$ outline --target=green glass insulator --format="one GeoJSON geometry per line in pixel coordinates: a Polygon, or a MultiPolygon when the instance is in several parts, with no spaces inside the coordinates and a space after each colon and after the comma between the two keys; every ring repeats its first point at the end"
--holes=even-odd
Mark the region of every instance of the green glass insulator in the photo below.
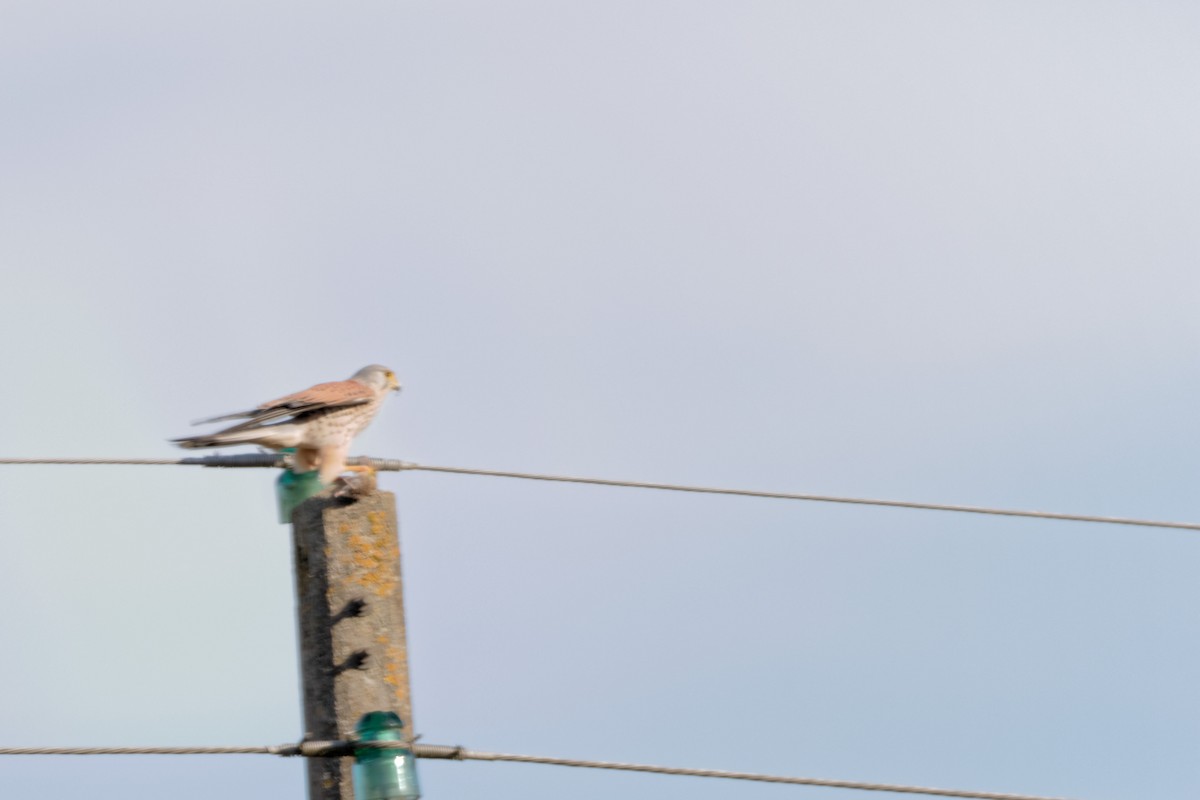
{"type": "MultiPolygon", "coordinates": [[[[326,488],[320,481],[316,470],[300,473],[295,473],[286,468],[281,474],[276,483],[276,490],[279,509],[280,522],[284,524],[290,524],[292,513],[302,502],[318,494],[326,488]]],[[[281,452],[295,452],[291,447],[281,452]]]]}
{"type": "Polygon", "coordinates": [[[376,711],[364,715],[355,727],[359,742],[395,742],[397,747],[356,747],[353,769],[355,800],[417,800],[420,796],[415,765],[415,757],[405,741],[402,719],[393,712],[376,711]]]}

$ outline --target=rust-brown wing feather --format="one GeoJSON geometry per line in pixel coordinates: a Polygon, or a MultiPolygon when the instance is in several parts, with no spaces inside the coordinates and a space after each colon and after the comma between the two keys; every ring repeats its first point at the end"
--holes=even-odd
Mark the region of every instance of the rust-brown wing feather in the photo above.
{"type": "Polygon", "coordinates": [[[370,401],[374,396],[372,390],[363,384],[353,380],[346,380],[319,384],[304,390],[261,404],[257,409],[265,411],[280,408],[296,409],[301,408],[334,407],[359,404],[370,401]]]}
{"type": "Polygon", "coordinates": [[[238,419],[246,420],[221,432],[223,433],[242,430],[285,417],[292,417],[317,410],[365,404],[375,398],[372,389],[354,380],[346,380],[319,384],[309,388],[262,404],[254,409],[199,421],[193,424],[201,424],[238,419]]]}

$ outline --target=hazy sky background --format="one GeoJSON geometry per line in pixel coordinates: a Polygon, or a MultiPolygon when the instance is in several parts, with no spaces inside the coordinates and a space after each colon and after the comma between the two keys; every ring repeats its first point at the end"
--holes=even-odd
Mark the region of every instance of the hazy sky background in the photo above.
{"type": "MultiPolygon", "coordinates": [[[[1197,521],[1200,198],[1200,9],[1183,2],[595,2],[0,2],[1,455],[167,457],[189,422],[385,362],[404,382],[357,451],[429,463],[1197,521]]],[[[399,496],[417,728],[426,741],[495,750],[1114,800],[1197,796],[1200,650],[1195,533],[412,474],[382,476],[399,496]]],[[[0,467],[0,745],[276,744],[301,735],[288,529],[274,522],[273,472],[137,467],[0,467]]],[[[303,764],[262,756],[3,759],[4,795],[121,800],[302,797],[303,764]]],[[[862,793],[511,765],[421,762],[426,798],[866,798],[862,793]]]]}

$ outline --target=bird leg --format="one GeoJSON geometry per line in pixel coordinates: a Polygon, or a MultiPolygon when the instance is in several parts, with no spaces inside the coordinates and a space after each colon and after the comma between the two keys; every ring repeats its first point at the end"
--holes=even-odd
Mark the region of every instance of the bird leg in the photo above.
{"type": "Polygon", "coordinates": [[[318,475],[319,480],[324,486],[328,487],[346,467],[347,448],[343,446],[314,448],[311,451],[315,457],[314,462],[319,470],[318,475]]]}
{"type": "Polygon", "coordinates": [[[312,471],[318,468],[320,461],[319,453],[315,448],[301,447],[297,447],[292,460],[292,468],[293,473],[298,474],[312,471]]]}

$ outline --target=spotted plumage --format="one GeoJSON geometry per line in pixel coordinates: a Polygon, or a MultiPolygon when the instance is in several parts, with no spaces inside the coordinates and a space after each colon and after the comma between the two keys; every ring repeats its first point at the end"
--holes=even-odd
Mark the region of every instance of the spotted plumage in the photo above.
{"type": "Polygon", "coordinates": [[[397,391],[401,388],[392,370],[379,365],[371,365],[360,370],[348,380],[319,384],[304,390],[264,403],[253,409],[202,420],[196,424],[244,420],[212,434],[180,438],[172,441],[184,448],[199,448],[246,444],[254,444],[272,449],[295,448],[294,471],[301,472],[319,469],[320,480],[328,484],[347,467],[345,463],[351,441],[374,419],[388,391],[397,391]]]}

